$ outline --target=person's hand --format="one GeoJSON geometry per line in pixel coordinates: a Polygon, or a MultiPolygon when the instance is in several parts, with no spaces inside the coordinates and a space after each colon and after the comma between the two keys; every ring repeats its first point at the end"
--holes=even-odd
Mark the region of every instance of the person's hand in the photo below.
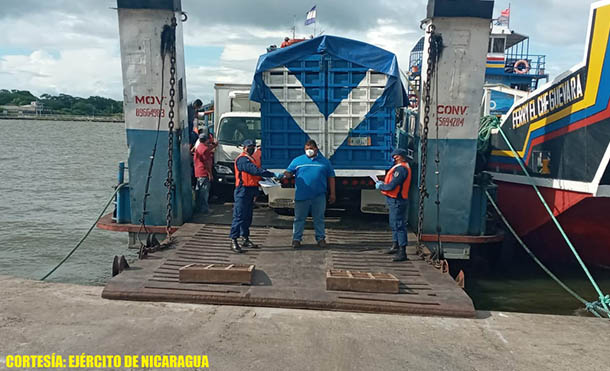
{"type": "Polygon", "coordinates": [[[378,191],[383,183],[381,182],[376,182],[375,186],[375,190],[376,188],[378,191]]]}
{"type": "Polygon", "coordinates": [[[335,194],[331,194],[329,197],[329,201],[328,199],[329,204],[334,204],[336,201],[336,196],[335,194]]]}

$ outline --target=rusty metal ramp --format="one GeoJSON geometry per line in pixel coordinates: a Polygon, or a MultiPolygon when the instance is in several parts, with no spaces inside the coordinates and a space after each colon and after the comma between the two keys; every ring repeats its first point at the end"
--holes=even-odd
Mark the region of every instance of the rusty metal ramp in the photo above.
{"type": "MultiPolygon", "coordinates": [[[[442,274],[415,255],[409,254],[410,261],[397,263],[391,261],[391,257],[382,253],[382,249],[391,244],[390,233],[381,231],[327,230],[328,247],[324,249],[318,248],[312,236],[307,236],[301,249],[296,250],[291,247],[291,230],[271,228],[251,228],[251,240],[261,245],[263,249],[250,249],[244,254],[235,254],[229,249],[228,226],[217,225],[185,224],[175,235],[177,239],[176,248],[156,253],[146,259],[137,262],[128,270],[111,279],[103,291],[102,297],[110,299],[257,306],[384,313],[393,313],[473,317],[475,312],[471,299],[456,284],[448,274],[442,274]],[[365,271],[391,274],[399,280],[399,293],[377,293],[327,290],[326,281],[327,273],[331,270],[365,271]],[[220,264],[255,265],[251,285],[235,284],[180,283],[179,269],[190,264],[220,264]]],[[[313,234],[306,230],[306,235],[313,234]]]]}

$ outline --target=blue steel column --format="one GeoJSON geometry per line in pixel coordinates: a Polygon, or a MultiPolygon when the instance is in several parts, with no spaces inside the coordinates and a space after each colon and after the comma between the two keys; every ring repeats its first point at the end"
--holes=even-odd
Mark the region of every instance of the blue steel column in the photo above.
{"type": "MultiPolygon", "coordinates": [[[[473,189],[473,181],[476,157],[480,104],[483,92],[485,65],[493,6],[493,1],[469,0],[430,0],[428,6],[428,24],[432,24],[436,27],[435,33],[443,38],[443,49],[432,81],[430,118],[428,140],[426,183],[430,196],[424,203],[425,216],[423,227],[423,234],[437,234],[437,198],[436,183],[440,185],[440,218],[441,235],[468,235],[473,189]],[[437,179],[435,160],[437,148],[439,152],[440,163],[438,167],[440,175],[437,179]],[[436,134],[436,125],[437,119],[441,120],[437,139],[436,134]]],[[[424,50],[422,72],[422,99],[420,111],[420,127],[423,126],[425,83],[430,36],[426,34],[424,50]]],[[[416,228],[417,218],[417,196],[415,195],[410,214],[412,225],[416,228]]],[[[421,150],[416,161],[421,165],[421,150]]],[[[417,185],[422,182],[418,173],[417,185]]]]}
{"type": "Polygon", "coordinates": [[[143,214],[143,202],[151,155],[155,142],[157,146],[147,199],[145,220],[147,225],[166,225],[166,197],[167,189],[165,185],[168,167],[168,125],[170,77],[170,55],[165,57],[163,92],[161,92],[162,60],[160,53],[161,34],[164,25],[170,25],[173,16],[178,20],[176,30],[176,49],[175,120],[173,159],[173,177],[175,188],[172,194],[172,225],[182,225],[192,214],[192,201],[190,155],[187,128],[185,68],[183,55],[182,16],[180,0],[117,0],[124,93],[124,106],[128,153],[129,185],[132,223],[139,224],[143,214]],[[158,113],[162,116],[157,134],[158,113]]]}

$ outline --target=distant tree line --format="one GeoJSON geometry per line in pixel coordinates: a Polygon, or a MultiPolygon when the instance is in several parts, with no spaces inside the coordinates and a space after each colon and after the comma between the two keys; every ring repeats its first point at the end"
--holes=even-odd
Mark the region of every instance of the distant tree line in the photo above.
{"type": "Polygon", "coordinates": [[[86,98],[75,97],[65,94],[61,94],[54,96],[47,94],[42,94],[39,98],[35,96],[28,91],[20,90],[12,90],[0,89],[0,106],[5,105],[14,105],[18,106],[27,105],[36,100],[43,108],[43,113],[57,114],[80,115],[110,116],[123,113],[123,105],[122,101],[116,101],[112,99],[97,96],[93,96],[86,98]]]}

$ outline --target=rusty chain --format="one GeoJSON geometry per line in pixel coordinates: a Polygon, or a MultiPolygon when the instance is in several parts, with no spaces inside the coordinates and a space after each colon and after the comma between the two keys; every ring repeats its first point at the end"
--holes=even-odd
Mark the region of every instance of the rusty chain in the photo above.
{"type": "MultiPolygon", "coordinates": [[[[167,187],[166,202],[167,200],[166,209],[166,227],[167,241],[171,241],[172,206],[172,194],[175,190],[173,175],[174,129],[175,124],[174,119],[175,115],[174,111],[175,105],[176,66],[176,54],[175,39],[171,46],[170,61],[170,86],[169,93],[170,97],[169,101],[168,124],[168,161],[167,178],[164,185],[167,187]]],[[[171,25],[174,36],[177,24],[176,16],[174,16],[171,21],[171,25]]]]}
{"type": "Polygon", "coordinates": [[[429,47],[427,62],[426,79],[424,87],[424,123],[421,138],[421,148],[420,173],[419,200],[418,219],[417,242],[416,251],[418,255],[423,255],[423,243],[422,239],[424,216],[424,205],[425,199],[429,196],[426,185],[427,159],[427,151],[430,114],[431,96],[430,98],[431,85],[431,81],[433,73],[433,62],[432,55],[430,51],[432,47],[432,41],[435,29],[434,25],[430,24],[427,28],[429,47]]]}

